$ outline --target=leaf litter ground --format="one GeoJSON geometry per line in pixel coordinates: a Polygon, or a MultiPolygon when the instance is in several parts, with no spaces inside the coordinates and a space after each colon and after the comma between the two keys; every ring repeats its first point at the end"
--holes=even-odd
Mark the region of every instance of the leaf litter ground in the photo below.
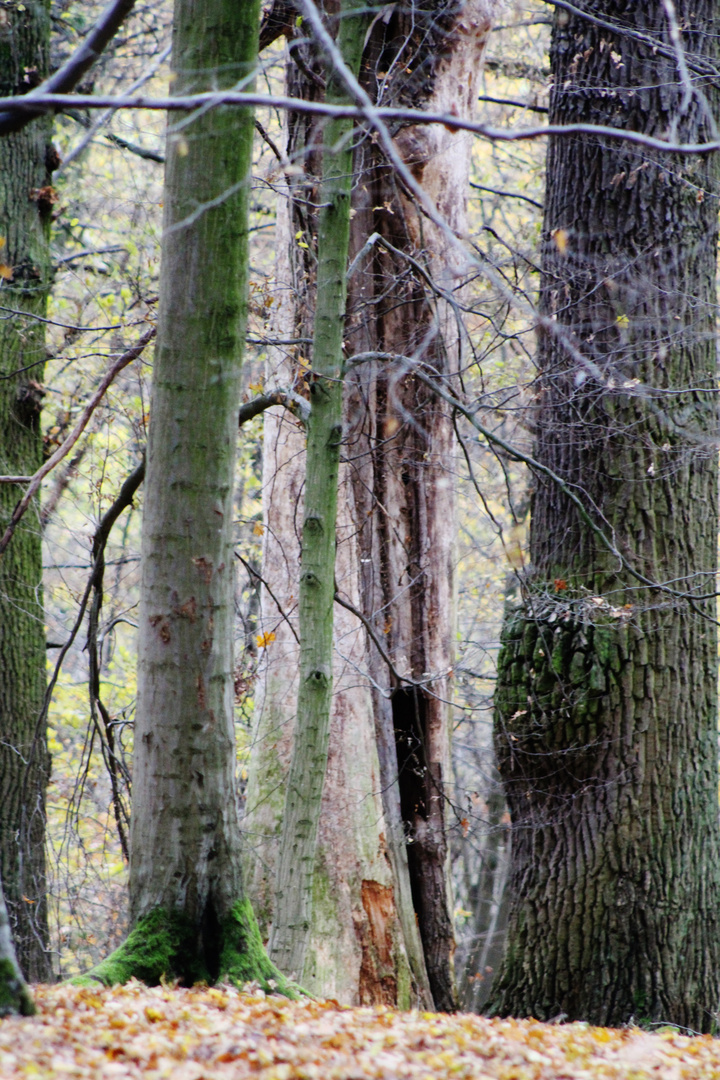
{"type": "Polygon", "coordinates": [[[344,1008],[333,1002],[298,1002],[225,988],[151,988],[134,983],[116,988],[35,987],[38,1015],[30,1019],[10,1018],[0,1021],[0,1078],[61,1078],[211,1080],[252,1077],[258,1080],[430,1080],[441,1078],[484,1080],[643,1080],[647,1078],[720,1080],[720,1041],[707,1036],[685,1037],[671,1028],[652,1035],[639,1029],[611,1030],[582,1024],[550,1025],[533,1021],[491,1020],[467,1014],[400,1013],[385,1007],[344,1008]]]}

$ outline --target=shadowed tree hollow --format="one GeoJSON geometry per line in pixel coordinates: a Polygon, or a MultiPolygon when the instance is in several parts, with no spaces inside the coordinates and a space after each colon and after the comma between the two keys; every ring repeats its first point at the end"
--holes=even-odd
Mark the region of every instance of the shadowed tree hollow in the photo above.
{"type": "MultiPolygon", "coordinates": [[[[544,477],[536,478],[530,534],[531,567],[508,603],[496,696],[496,749],[512,817],[511,907],[505,959],[494,992],[494,1012],[547,1019],[557,1014],[605,1025],[662,1020],[705,1031],[713,1027],[719,1000],[717,702],[716,574],[717,500],[716,309],[717,155],[681,159],[583,135],[549,142],[540,306],[557,329],[539,336],[539,382],[534,410],[536,457],[581,494],[593,525],[581,519],[562,490],[544,477]]],[[[588,5],[592,13],[657,40],[659,47],[559,11],[552,31],[552,123],[593,122],[696,143],[713,136],[708,83],[689,85],[673,52],[668,3],[618,2],[588,5]]],[[[718,24],[716,4],[681,1],[676,12],[691,73],[716,64],[718,24]]]]}

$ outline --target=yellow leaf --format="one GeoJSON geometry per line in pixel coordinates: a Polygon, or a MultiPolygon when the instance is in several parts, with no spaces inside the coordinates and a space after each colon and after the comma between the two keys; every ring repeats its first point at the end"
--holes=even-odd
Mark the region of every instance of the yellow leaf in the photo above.
{"type": "Polygon", "coordinates": [[[256,640],[258,648],[265,648],[277,638],[274,632],[266,632],[257,635],[256,640]]]}
{"type": "Polygon", "coordinates": [[[264,533],[264,525],[260,522],[256,522],[253,529],[253,534],[257,536],[262,536],[264,533]]]}
{"type": "Polygon", "coordinates": [[[7,280],[12,280],[13,276],[13,268],[4,263],[0,263],[0,278],[7,280]]]}
{"type": "Polygon", "coordinates": [[[616,322],[618,326],[623,328],[628,327],[630,322],[629,318],[626,314],[622,314],[617,316],[616,322]]]}
{"type": "Polygon", "coordinates": [[[566,253],[568,242],[568,234],[566,230],[562,228],[559,228],[552,231],[552,236],[558,251],[562,256],[566,253]]]}

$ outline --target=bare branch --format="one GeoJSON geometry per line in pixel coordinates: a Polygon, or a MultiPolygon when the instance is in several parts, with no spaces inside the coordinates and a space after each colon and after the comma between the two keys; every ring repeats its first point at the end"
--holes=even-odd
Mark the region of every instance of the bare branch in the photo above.
{"type": "Polygon", "coordinates": [[[6,549],[19,522],[26,511],[44,478],[70,451],[84,430],[94,411],[117,374],[141,355],[144,349],[156,334],[153,326],[134,346],[119,357],[107,372],[85,408],[76,426],[54,453],[37,471],[32,478],[25,494],[16,506],[6,530],[0,542],[0,557],[6,549]]]}
{"type": "Polygon", "coordinates": [[[134,6],[136,0],[111,0],[96,23],[93,29],[76,51],[61,68],[34,90],[22,96],[27,108],[20,112],[5,108],[0,111],[0,136],[21,130],[35,117],[48,111],[44,104],[35,100],[44,98],[48,94],[65,94],[79,83],[83,76],[93,65],[115,35],[119,28],[134,6]]]}
{"type": "Polygon", "coordinates": [[[307,400],[291,390],[279,388],[260,395],[241,405],[238,414],[238,426],[241,426],[273,406],[282,405],[297,416],[303,424],[307,423],[310,413],[310,404],[307,400]]]}
{"type": "MultiPolygon", "coordinates": [[[[139,109],[186,112],[224,105],[272,107],[314,116],[332,118],[368,119],[378,131],[388,121],[412,124],[436,124],[459,131],[463,130],[495,142],[516,142],[556,136],[587,134],[667,153],[688,156],[708,154],[720,151],[720,138],[698,143],[674,142],[631,130],[587,123],[537,125],[514,129],[497,128],[487,124],[462,118],[449,113],[372,105],[368,106],[338,105],[289,97],[250,92],[213,91],[189,95],[158,98],[140,96],[110,95],[103,96],[48,93],[29,99],[30,95],[0,98],[0,120],[5,113],[25,113],[41,106],[47,110],[65,111],[71,109],[139,109]]],[[[394,165],[396,154],[390,157],[394,165]]]]}

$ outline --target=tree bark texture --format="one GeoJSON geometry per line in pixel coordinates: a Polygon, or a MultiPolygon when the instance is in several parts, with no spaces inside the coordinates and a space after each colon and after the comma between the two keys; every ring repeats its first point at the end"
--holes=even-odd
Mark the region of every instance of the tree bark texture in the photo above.
{"type": "MultiPolygon", "coordinates": [[[[540,306],[557,328],[540,336],[536,456],[580,494],[594,524],[611,540],[624,561],[606,547],[556,484],[539,475],[535,483],[530,540],[532,567],[507,607],[496,699],[496,749],[512,816],[511,904],[507,949],[493,1004],[496,1013],[548,1018],[557,1014],[605,1025],[661,1020],[704,1031],[713,1028],[719,1001],[717,715],[715,601],[679,597],[713,595],[716,581],[717,501],[716,311],[717,158],[660,155],[588,135],[550,140],[540,306]],[[629,566],[657,584],[646,586],[631,575],[629,566]],[[573,359],[560,334],[587,360],[573,359]]],[[[553,32],[551,122],[588,121],[696,143],[712,133],[702,94],[715,96],[707,84],[686,98],[670,44],[665,3],[613,1],[592,6],[592,12],[650,35],[665,46],[662,50],[558,12],[553,32]]],[[[717,6],[680,1],[677,12],[684,48],[695,63],[717,58],[717,6]]]]}
{"type": "MultiPolygon", "coordinates": [[[[9,919],[21,968],[30,981],[48,981],[51,975],[48,940],[45,857],[45,794],[50,771],[45,722],[40,722],[45,685],[45,641],[42,584],[41,531],[38,512],[26,514],[0,564],[0,872],[4,882],[9,919]]],[[[50,275],[49,234],[54,195],[50,175],[58,160],[50,141],[51,123],[43,118],[0,141],[0,267],[3,311],[0,327],[0,473],[30,476],[43,464],[40,419],[45,348],[44,325],[32,316],[45,316],[50,275]]],[[[50,24],[48,3],[32,0],[0,10],[0,94],[23,94],[47,73],[50,24]]],[[[17,485],[0,484],[0,525],[4,531],[22,491],[17,485]]]]}
{"type": "MultiPolygon", "coordinates": [[[[453,933],[447,881],[443,780],[448,774],[448,674],[452,661],[453,569],[452,433],[449,416],[406,377],[387,378],[381,363],[363,366],[346,396],[336,578],[340,595],[364,613],[405,679],[395,679],[356,617],[336,611],[336,690],[320,835],[334,844],[339,834],[328,824],[351,811],[348,783],[359,793],[369,781],[360,774],[372,762],[372,788],[376,810],[376,845],[365,846],[382,878],[370,877],[362,857],[355,864],[353,902],[341,912],[353,915],[361,941],[372,940],[347,987],[352,1000],[385,1000],[396,991],[380,977],[370,990],[365,957],[389,954],[375,928],[391,924],[377,910],[392,911],[393,941],[400,935],[421,1002],[432,1001],[428,978],[431,957],[435,978],[434,1003],[443,1009],[455,1006],[452,967],[453,933]],[[428,545],[415,552],[413,532],[430,528],[428,545]],[[398,742],[401,747],[404,808],[398,783],[398,742]],[[414,846],[414,876],[408,872],[408,852],[414,846]],[[349,691],[339,690],[338,668],[349,691]],[[416,694],[411,682],[416,678],[424,684],[416,694]],[[356,733],[345,725],[355,715],[356,733]]],[[[345,339],[347,354],[380,350],[412,355],[420,344],[421,360],[452,353],[450,364],[459,362],[459,327],[402,253],[421,261],[421,269],[454,288],[466,270],[438,230],[431,230],[399,186],[370,139],[356,149],[351,248],[353,257],[376,231],[400,251],[396,256],[376,244],[360,261],[349,284],[350,310],[345,339]]],[[[258,703],[258,720],[248,792],[248,828],[259,854],[254,873],[254,895],[268,896],[268,869],[275,857],[273,840],[282,810],[281,791],[287,767],[289,729],[293,722],[289,658],[297,653],[291,629],[278,610],[277,599],[292,622],[296,598],[298,502],[302,496],[301,440],[288,419],[265,414],[265,580],[284,584],[263,596],[263,617],[277,635],[268,652],[258,703]]],[[[372,97],[472,113],[492,6],[466,3],[460,10],[440,8],[406,41],[411,14],[400,6],[376,21],[366,41],[361,80],[372,97]]],[[[314,305],[314,244],[318,137],[316,121],[290,116],[287,158],[304,164],[304,177],[289,176],[291,204],[287,218],[281,208],[276,333],[283,338],[307,338],[314,305]]],[[[462,231],[470,145],[465,136],[443,129],[437,137],[409,128],[395,133],[404,155],[451,224],[462,231]]],[[[289,43],[288,92],[316,99],[323,91],[317,54],[297,33],[289,43]]],[[[338,848],[318,858],[317,875],[330,868],[332,897],[343,896],[342,876],[334,877],[338,848]]],[[[275,358],[285,383],[292,372],[302,384],[304,364],[300,345],[294,357],[275,358]]],[[[344,940],[353,938],[342,919],[344,940]]],[[[357,823],[347,834],[358,837],[357,823]]]]}
{"type": "Polygon", "coordinates": [[[35,1011],[33,1002],[19,968],[15,952],[1,880],[0,881],[0,1020],[5,1016],[15,1014],[32,1015],[35,1011]]]}
{"type": "MultiPolygon", "coordinates": [[[[200,113],[169,127],[167,145],[159,320],[154,366],[143,519],[138,694],[134,742],[130,880],[131,934],[123,946],[90,974],[103,982],[124,981],[133,975],[154,982],[164,974],[191,983],[199,978],[270,979],[274,972],[263,952],[255,921],[243,891],[236,781],[232,655],[234,603],[233,504],[241,361],[247,314],[248,205],[253,126],[250,110],[219,109],[200,113]]],[[[172,49],[176,93],[233,85],[249,78],[256,64],[260,4],[224,0],[176,0],[172,49]]]]}

